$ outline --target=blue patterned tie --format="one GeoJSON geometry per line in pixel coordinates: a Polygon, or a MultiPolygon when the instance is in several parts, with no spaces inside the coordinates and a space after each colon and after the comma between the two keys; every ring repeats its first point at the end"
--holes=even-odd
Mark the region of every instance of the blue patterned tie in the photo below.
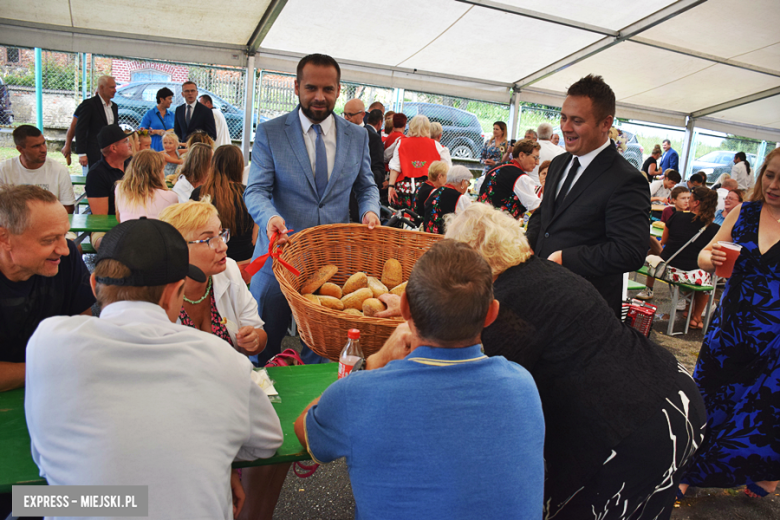
{"type": "Polygon", "coordinates": [[[321,126],[317,124],[312,125],[317,135],[315,146],[315,182],[319,198],[321,199],[326,189],[328,181],[328,166],[327,153],[321,131],[321,126]]]}

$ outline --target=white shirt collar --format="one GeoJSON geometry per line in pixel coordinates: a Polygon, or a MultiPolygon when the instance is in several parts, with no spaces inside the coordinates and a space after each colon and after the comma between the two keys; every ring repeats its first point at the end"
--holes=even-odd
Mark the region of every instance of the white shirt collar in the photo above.
{"type": "Polygon", "coordinates": [[[580,168],[583,172],[586,169],[596,156],[609,146],[611,141],[608,136],[606,142],[597,148],[588,153],[581,156],[574,156],[578,158],[580,164],[580,168]]]}
{"type": "MultiPolygon", "coordinates": [[[[333,127],[335,123],[333,114],[331,113],[325,120],[320,123],[321,128],[323,135],[328,135],[330,131],[333,127]]],[[[298,112],[302,128],[304,134],[306,134],[314,123],[305,116],[300,107],[298,112]]]]}
{"type": "Polygon", "coordinates": [[[110,99],[107,101],[99,95],[97,96],[100,97],[101,102],[104,107],[111,107],[112,105],[112,100],[110,99]]]}
{"type": "Polygon", "coordinates": [[[133,301],[119,301],[103,307],[100,314],[100,319],[108,319],[117,318],[126,315],[137,315],[141,314],[145,315],[147,320],[159,322],[171,323],[164,309],[158,305],[147,302],[133,301]]]}

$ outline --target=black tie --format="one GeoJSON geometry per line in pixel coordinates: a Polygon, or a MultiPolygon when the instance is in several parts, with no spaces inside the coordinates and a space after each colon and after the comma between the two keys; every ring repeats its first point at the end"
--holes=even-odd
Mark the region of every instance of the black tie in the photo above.
{"type": "Polygon", "coordinates": [[[574,157],[567,175],[565,179],[562,187],[556,198],[555,203],[555,212],[558,209],[564,200],[570,188],[578,170],[580,165],[578,158],[574,157]]]}

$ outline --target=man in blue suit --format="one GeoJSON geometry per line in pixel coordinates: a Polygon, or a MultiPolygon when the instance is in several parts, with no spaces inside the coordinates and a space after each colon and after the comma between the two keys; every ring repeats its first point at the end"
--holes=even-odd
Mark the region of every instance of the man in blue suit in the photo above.
{"type": "Polygon", "coordinates": [[[670,140],[666,139],[662,143],[664,153],[661,159],[661,171],[664,172],[669,169],[679,171],[679,157],[677,152],[671,147],[670,140]]]}
{"type": "MultiPolygon", "coordinates": [[[[340,67],[334,59],[327,55],[313,54],[302,58],[298,65],[295,92],[299,99],[299,106],[292,112],[261,124],[257,129],[245,198],[248,210],[260,228],[254,257],[267,253],[270,238],[276,231],[280,236],[279,244],[286,243],[288,228],[298,231],[318,225],[349,222],[349,196],[354,187],[361,221],[371,229],[379,224],[379,194],[371,169],[368,135],[366,131],[332,114],[340,89],[340,67]]],[[[253,277],[250,288],[258,303],[258,310],[265,324],[268,340],[265,350],[259,356],[258,363],[262,365],[269,358],[280,351],[281,341],[290,322],[291,312],[274,275],[270,261],[253,277]]],[[[302,357],[306,364],[323,360],[304,346],[302,357]]]]}

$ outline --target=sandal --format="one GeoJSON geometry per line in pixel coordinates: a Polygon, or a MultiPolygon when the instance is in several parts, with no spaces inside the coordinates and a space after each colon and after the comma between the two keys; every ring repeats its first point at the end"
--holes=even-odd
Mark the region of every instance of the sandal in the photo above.
{"type": "Polygon", "coordinates": [[[749,483],[744,490],[745,494],[752,498],[762,498],[770,494],[765,489],[755,483],[749,483]]]}
{"type": "Polygon", "coordinates": [[[701,321],[695,321],[692,319],[689,325],[689,329],[696,330],[702,330],[703,328],[703,322],[701,321]]]}

